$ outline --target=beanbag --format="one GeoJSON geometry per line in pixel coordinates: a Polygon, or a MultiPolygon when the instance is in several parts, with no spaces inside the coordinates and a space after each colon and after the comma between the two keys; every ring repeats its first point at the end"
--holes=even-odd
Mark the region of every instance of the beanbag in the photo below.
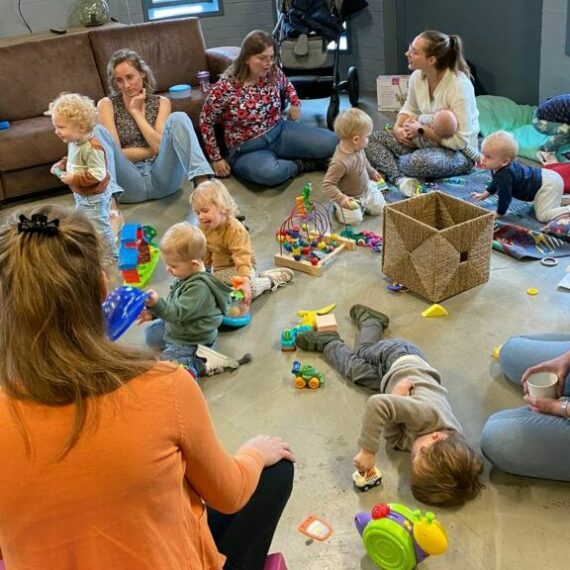
{"type": "Polygon", "coordinates": [[[476,97],[477,106],[479,113],[480,134],[485,137],[494,132],[501,130],[508,131],[513,135],[519,146],[519,156],[537,161],[537,152],[544,143],[548,140],[548,136],[537,131],[532,124],[533,114],[536,108],[528,105],[520,105],[505,97],[484,95],[476,97]]]}

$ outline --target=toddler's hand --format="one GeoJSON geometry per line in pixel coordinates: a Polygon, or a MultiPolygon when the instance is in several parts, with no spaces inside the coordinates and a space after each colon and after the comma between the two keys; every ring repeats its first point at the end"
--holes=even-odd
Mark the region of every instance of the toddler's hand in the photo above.
{"type": "Polygon", "coordinates": [[[70,185],[72,183],[73,179],[73,174],[66,171],[63,171],[60,176],[60,180],[66,184],[70,185]]]}
{"type": "Polygon", "coordinates": [[[397,383],[392,392],[392,394],[403,396],[409,396],[413,389],[414,385],[411,380],[406,378],[397,383]]]}
{"type": "Polygon", "coordinates": [[[382,175],[375,170],[374,170],[371,176],[371,180],[375,182],[379,182],[379,181],[383,180],[383,179],[382,175]]]}
{"type": "Polygon", "coordinates": [[[243,279],[243,281],[236,289],[241,291],[243,292],[245,297],[245,301],[248,306],[250,305],[252,299],[252,295],[251,284],[250,280],[246,278],[247,279],[243,279]]]}
{"type": "Polygon", "coordinates": [[[477,201],[481,201],[487,198],[489,194],[486,192],[472,192],[470,195],[471,198],[477,201]]]}
{"type": "Polygon", "coordinates": [[[155,306],[159,299],[159,296],[156,291],[150,289],[147,293],[147,297],[145,301],[144,302],[147,307],[150,307],[155,306]]]}
{"type": "Polygon", "coordinates": [[[357,470],[361,473],[365,473],[375,465],[376,454],[363,449],[361,449],[353,459],[353,463],[357,470]]]}
{"type": "Polygon", "coordinates": [[[139,316],[136,321],[137,325],[139,325],[145,322],[151,321],[154,320],[154,316],[148,309],[144,309],[139,316]]]}

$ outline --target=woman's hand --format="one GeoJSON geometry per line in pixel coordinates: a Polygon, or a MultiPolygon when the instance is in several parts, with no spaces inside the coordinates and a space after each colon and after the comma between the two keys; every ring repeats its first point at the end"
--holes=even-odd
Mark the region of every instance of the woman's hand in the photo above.
{"type": "Polygon", "coordinates": [[[301,111],[300,107],[296,106],[290,106],[287,113],[288,120],[295,121],[299,119],[301,115],[301,111]]]}
{"type": "Polygon", "coordinates": [[[257,435],[245,443],[240,449],[249,448],[253,448],[261,454],[264,460],[264,467],[269,467],[284,459],[295,463],[295,458],[288,443],[287,443],[280,437],[275,436],[257,435]]]}
{"type": "Polygon", "coordinates": [[[144,115],[144,108],[146,96],[146,90],[147,89],[143,88],[142,92],[134,97],[130,100],[128,109],[130,114],[134,116],[138,114],[140,115],[144,115]]]}
{"type": "Polygon", "coordinates": [[[543,398],[537,397],[533,398],[527,394],[523,398],[528,405],[530,409],[534,412],[556,416],[562,416],[562,409],[560,403],[558,399],[550,398],[543,398]]]}
{"type": "Polygon", "coordinates": [[[557,374],[558,380],[557,391],[559,396],[563,395],[566,379],[570,370],[570,352],[568,352],[554,359],[540,363],[526,370],[521,379],[521,383],[524,393],[528,395],[528,389],[527,382],[529,377],[533,374],[541,372],[549,372],[557,374]]]}
{"type": "Polygon", "coordinates": [[[220,161],[213,162],[213,169],[217,177],[223,178],[228,177],[231,173],[231,168],[229,164],[224,159],[218,160],[220,161]]]}
{"type": "Polygon", "coordinates": [[[403,145],[412,148],[416,147],[409,138],[406,133],[403,126],[396,126],[391,130],[397,140],[403,145]]]}
{"type": "Polygon", "coordinates": [[[360,449],[360,450],[357,454],[353,459],[353,463],[357,470],[361,473],[365,473],[375,465],[376,454],[368,451],[364,449],[360,449]]]}
{"type": "Polygon", "coordinates": [[[413,389],[414,385],[411,380],[406,378],[397,383],[392,392],[392,394],[403,396],[409,396],[413,389]]]}

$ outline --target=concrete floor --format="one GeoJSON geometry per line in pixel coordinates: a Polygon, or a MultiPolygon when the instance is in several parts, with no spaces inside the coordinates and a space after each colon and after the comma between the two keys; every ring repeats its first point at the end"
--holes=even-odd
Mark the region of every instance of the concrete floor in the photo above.
{"type": "MultiPolygon", "coordinates": [[[[450,316],[440,319],[423,319],[420,314],[429,304],[411,293],[388,293],[380,267],[380,255],[360,247],[354,252],[341,253],[320,278],[297,272],[293,284],[255,300],[252,323],[242,330],[220,333],[217,350],[235,356],[251,351],[255,360],[237,371],[208,379],[202,384],[219,434],[228,450],[235,450],[244,440],[258,433],[278,434],[290,441],[297,459],[294,491],[275,537],[273,550],[284,551],[289,570],[336,570],[373,569],[353,524],[353,514],[378,502],[400,502],[411,507],[418,505],[409,491],[409,455],[382,448],[378,464],[385,475],[381,486],[363,495],[351,488],[352,461],[368,392],[349,385],[315,353],[281,353],[280,330],[296,324],[296,309],[315,309],[335,302],[340,334],[350,343],[356,334],[347,313],[354,302],[366,303],[387,313],[392,319],[389,335],[406,337],[422,346],[431,363],[441,371],[455,412],[472,442],[478,446],[480,431],[488,415],[498,410],[522,405],[521,393],[504,379],[489,353],[508,336],[526,332],[568,332],[569,295],[555,288],[570,262],[563,258],[556,268],[545,267],[536,262],[520,262],[493,251],[490,282],[443,302],[450,316]],[[298,391],[291,386],[291,364],[296,358],[319,367],[326,376],[326,385],[317,391],[298,391]],[[306,537],[295,529],[308,514],[319,515],[332,525],[334,532],[327,541],[306,544],[306,537]],[[530,286],[540,289],[536,298],[525,294],[530,286]]],[[[553,569],[567,566],[568,516],[570,505],[570,485],[515,477],[492,471],[487,464],[484,476],[486,488],[479,498],[461,509],[434,509],[447,530],[451,547],[445,555],[427,560],[421,568],[470,570],[553,569]]],[[[272,267],[277,244],[273,235],[294,204],[294,197],[306,181],[312,181],[316,197],[322,197],[321,174],[315,173],[294,180],[284,188],[255,193],[232,178],[226,182],[246,218],[257,253],[259,270],[272,267]]],[[[161,235],[171,224],[189,217],[189,187],[171,198],[122,208],[127,221],[154,224],[161,235]]],[[[324,124],[324,101],[305,103],[305,120],[324,124]]],[[[151,286],[166,295],[169,279],[162,266],[158,268],[151,286]]],[[[137,344],[143,342],[143,328],[132,327],[122,341],[137,344]]],[[[362,106],[381,125],[386,118],[377,114],[373,97],[366,97],[362,106]]],[[[368,217],[362,227],[380,232],[380,220],[368,217]]],[[[68,193],[48,200],[73,204],[68,193]]],[[[19,209],[17,204],[3,209],[2,214],[19,209]]]]}

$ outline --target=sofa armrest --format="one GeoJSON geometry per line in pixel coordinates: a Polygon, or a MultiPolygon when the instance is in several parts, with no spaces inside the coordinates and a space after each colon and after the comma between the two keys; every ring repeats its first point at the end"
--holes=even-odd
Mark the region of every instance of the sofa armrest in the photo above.
{"type": "Polygon", "coordinates": [[[216,82],[221,74],[232,64],[239,54],[240,48],[235,46],[226,46],[222,47],[212,48],[206,50],[207,63],[211,76],[211,83],[216,82]]]}

